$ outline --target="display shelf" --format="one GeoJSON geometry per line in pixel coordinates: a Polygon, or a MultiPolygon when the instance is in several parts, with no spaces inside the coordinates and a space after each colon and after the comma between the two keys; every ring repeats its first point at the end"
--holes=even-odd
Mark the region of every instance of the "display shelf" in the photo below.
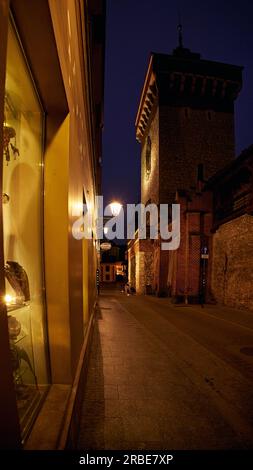
{"type": "Polygon", "coordinates": [[[29,303],[21,303],[23,304],[10,305],[8,306],[7,304],[7,313],[10,314],[8,313],[13,313],[14,311],[18,313],[18,311],[19,311],[26,307],[29,307],[29,303]]]}
{"type": "Polygon", "coordinates": [[[13,341],[14,344],[16,344],[20,342],[28,336],[26,332],[25,334],[25,332],[21,330],[21,332],[17,337],[17,338],[10,341],[13,341]]]}

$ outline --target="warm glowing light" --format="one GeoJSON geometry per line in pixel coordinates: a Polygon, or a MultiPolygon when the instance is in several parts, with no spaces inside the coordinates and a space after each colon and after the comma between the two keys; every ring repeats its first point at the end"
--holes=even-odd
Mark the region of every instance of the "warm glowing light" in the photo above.
{"type": "Polygon", "coordinates": [[[112,214],[114,217],[118,216],[122,208],[122,204],[121,204],[118,202],[112,202],[110,205],[110,207],[112,214]]]}
{"type": "Polygon", "coordinates": [[[76,217],[80,217],[82,215],[83,211],[83,206],[82,202],[73,202],[72,205],[72,216],[76,217]]]}
{"type": "Polygon", "coordinates": [[[6,294],[4,298],[6,305],[9,305],[15,302],[15,297],[12,296],[8,294],[6,294]]]}

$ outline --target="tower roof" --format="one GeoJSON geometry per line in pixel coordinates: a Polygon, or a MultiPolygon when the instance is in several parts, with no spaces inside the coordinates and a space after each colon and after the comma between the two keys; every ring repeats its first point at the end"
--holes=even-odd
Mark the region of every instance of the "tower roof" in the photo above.
{"type": "Polygon", "coordinates": [[[137,140],[141,141],[145,135],[155,104],[162,104],[174,106],[187,106],[199,108],[207,107],[211,109],[229,111],[233,111],[233,103],[238,95],[242,85],[242,73],[243,67],[212,61],[201,59],[200,54],[192,52],[188,49],[184,48],[181,40],[178,47],[170,54],[152,53],[150,59],[136,119],[136,134],[137,140]]]}

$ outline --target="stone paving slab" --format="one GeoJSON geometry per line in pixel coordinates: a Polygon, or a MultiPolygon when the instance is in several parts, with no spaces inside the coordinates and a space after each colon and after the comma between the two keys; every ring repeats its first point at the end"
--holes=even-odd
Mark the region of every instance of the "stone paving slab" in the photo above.
{"type": "Polygon", "coordinates": [[[146,328],[140,323],[109,294],[100,297],[100,311],[96,321],[84,400],[83,404],[78,449],[133,449],[205,449],[244,448],[243,443],[215,406],[180,368],[160,343],[152,338],[146,328]]]}

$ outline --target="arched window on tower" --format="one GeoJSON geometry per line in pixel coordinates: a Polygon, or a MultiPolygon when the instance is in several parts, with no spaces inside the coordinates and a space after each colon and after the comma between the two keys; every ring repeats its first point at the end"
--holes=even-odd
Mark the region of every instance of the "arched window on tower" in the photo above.
{"type": "Polygon", "coordinates": [[[151,171],[151,149],[152,145],[150,136],[148,136],[146,146],[146,173],[148,177],[151,171]]]}

